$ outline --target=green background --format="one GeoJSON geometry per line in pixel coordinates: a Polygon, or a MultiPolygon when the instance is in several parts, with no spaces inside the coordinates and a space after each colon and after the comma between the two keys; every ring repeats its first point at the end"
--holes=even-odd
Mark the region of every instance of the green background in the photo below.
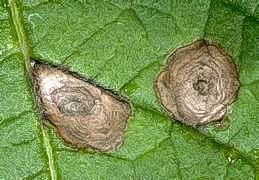
{"type": "Polygon", "coordinates": [[[138,179],[259,179],[259,0],[254,0],[206,0],[122,0],[100,1],[83,0],[79,1],[65,0],[2,0],[0,7],[0,179],[138,179]],[[128,98],[132,104],[134,112],[130,120],[124,143],[119,150],[111,154],[93,153],[82,150],[78,150],[65,146],[53,129],[42,126],[36,107],[28,69],[29,56],[41,60],[50,64],[63,65],[87,78],[93,79],[102,86],[119,92],[128,98]],[[183,46],[200,38],[219,43],[234,59],[237,65],[240,76],[241,86],[238,99],[230,108],[222,128],[215,123],[195,130],[171,119],[156,98],[153,86],[154,81],[169,54],[176,48],[183,46]]]}

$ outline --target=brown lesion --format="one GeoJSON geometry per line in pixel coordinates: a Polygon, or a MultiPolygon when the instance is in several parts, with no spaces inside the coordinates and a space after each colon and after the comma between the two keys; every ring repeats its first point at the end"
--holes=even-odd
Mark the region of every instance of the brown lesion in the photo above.
{"type": "Polygon", "coordinates": [[[88,82],[79,77],[78,76],[58,68],[43,64],[37,63],[31,67],[32,78],[38,101],[38,106],[43,116],[54,126],[61,137],[68,143],[78,148],[90,148],[107,152],[111,151],[119,147],[123,140],[123,135],[127,126],[128,120],[131,114],[131,107],[125,100],[109,91],[88,82]]]}
{"type": "Polygon", "coordinates": [[[239,87],[239,83],[237,71],[233,61],[229,55],[221,48],[218,45],[212,44],[204,40],[200,40],[177,50],[168,58],[167,63],[157,78],[155,87],[156,89],[157,95],[164,107],[170,112],[171,112],[176,119],[192,126],[201,125],[222,119],[226,112],[227,106],[231,104],[236,98],[239,87]]]}

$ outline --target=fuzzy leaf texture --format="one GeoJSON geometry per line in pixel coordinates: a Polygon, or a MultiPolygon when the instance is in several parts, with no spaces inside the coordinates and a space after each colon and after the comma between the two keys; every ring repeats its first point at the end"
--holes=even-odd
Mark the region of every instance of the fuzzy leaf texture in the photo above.
{"type": "Polygon", "coordinates": [[[112,0],[108,1],[80,0],[76,1],[66,0],[2,0],[0,7],[0,179],[103,179],[107,180],[134,179],[252,179],[259,178],[259,18],[259,0],[253,0],[201,0],[112,0]],[[85,77],[93,79],[104,87],[118,91],[129,99],[133,106],[133,115],[130,120],[124,143],[118,150],[110,154],[98,153],[92,153],[82,150],[78,151],[65,145],[53,129],[42,125],[36,106],[32,87],[29,77],[28,65],[29,57],[42,60],[47,63],[57,65],[63,65],[85,77]],[[238,67],[241,85],[237,101],[231,106],[222,128],[213,124],[195,129],[186,126],[171,119],[155,96],[153,85],[155,79],[169,54],[175,49],[190,43],[201,38],[219,43],[234,59],[238,67]]]}

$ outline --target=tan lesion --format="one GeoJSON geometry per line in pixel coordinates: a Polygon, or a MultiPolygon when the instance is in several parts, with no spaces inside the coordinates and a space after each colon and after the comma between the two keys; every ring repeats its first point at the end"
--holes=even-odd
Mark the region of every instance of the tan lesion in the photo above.
{"type": "Polygon", "coordinates": [[[131,114],[131,107],[127,102],[112,93],[71,74],[62,70],[48,65],[37,64],[32,67],[33,81],[36,87],[36,92],[40,98],[39,107],[42,112],[49,122],[50,121],[54,126],[59,134],[65,141],[73,146],[80,148],[91,148],[106,152],[111,151],[119,147],[123,140],[123,135],[127,126],[128,120],[131,114]],[[75,104],[79,107],[74,107],[75,104]]]}
{"type": "Polygon", "coordinates": [[[239,85],[238,75],[234,64],[230,56],[221,48],[218,45],[212,44],[204,40],[200,40],[181,48],[177,49],[168,59],[166,64],[158,76],[156,82],[156,89],[157,95],[163,105],[176,119],[192,126],[201,125],[222,119],[226,113],[227,106],[233,102],[237,96],[239,85]]]}

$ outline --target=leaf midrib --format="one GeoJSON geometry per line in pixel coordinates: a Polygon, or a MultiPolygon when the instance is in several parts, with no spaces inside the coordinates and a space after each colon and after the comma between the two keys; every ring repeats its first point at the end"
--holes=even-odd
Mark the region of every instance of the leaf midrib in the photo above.
{"type": "MultiPolygon", "coordinates": [[[[29,61],[30,55],[32,51],[30,46],[29,45],[26,32],[23,25],[23,19],[21,15],[22,13],[20,9],[22,8],[17,0],[7,0],[10,5],[10,18],[12,22],[19,42],[19,46],[23,55],[25,68],[26,72],[25,73],[28,80],[29,78],[29,61]]],[[[40,127],[43,139],[43,145],[45,148],[46,154],[48,158],[48,165],[50,173],[50,176],[52,180],[56,180],[57,178],[57,174],[55,164],[54,162],[53,151],[50,141],[49,135],[47,130],[45,129],[44,128],[42,123],[40,123],[40,127]]],[[[35,105],[35,101],[33,97],[34,103],[35,105]]]]}

